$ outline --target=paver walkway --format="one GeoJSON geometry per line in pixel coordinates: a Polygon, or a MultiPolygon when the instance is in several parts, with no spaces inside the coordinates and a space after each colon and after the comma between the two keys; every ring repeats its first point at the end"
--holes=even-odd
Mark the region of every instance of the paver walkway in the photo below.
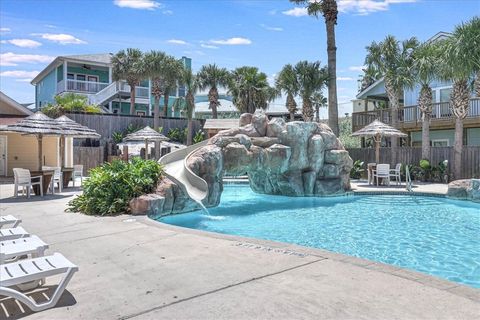
{"type": "Polygon", "coordinates": [[[59,251],[78,265],[80,270],[73,278],[58,307],[35,314],[23,313],[20,307],[11,300],[1,300],[0,319],[14,319],[28,315],[26,319],[434,319],[478,319],[480,312],[480,291],[420,274],[368,261],[322,251],[285,244],[212,234],[164,225],[142,217],[119,216],[115,217],[92,217],[63,211],[71,195],[57,196],[47,201],[35,201],[4,199],[11,196],[11,186],[2,185],[0,189],[0,214],[12,214],[23,219],[22,227],[51,244],[50,252],[59,251]],[[5,309],[11,315],[6,318],[5,309]]]}

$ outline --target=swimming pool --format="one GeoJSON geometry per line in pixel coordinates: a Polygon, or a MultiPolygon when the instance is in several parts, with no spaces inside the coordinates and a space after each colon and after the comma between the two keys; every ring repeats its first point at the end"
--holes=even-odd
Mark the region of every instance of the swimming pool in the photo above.
{"type": "Polygon", "coordinates": [[[249,186],[226,186],[219,207],[209,209],[209,216],[201,211],[163,217],[157,220],[165,223],[190,228],[235,235],[286,242],[311,247],[319,248],[399,266],[444,278],[453,281],[480,288],[480,204],[451,200],[445,198],[401,195],[370,195],[324,198],[297,198],[257,194],[251,191],[249,186]]]}

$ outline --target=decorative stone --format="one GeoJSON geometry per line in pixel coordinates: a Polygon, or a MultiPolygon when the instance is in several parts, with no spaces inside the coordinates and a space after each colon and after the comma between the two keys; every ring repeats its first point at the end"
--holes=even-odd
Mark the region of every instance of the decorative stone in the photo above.
{"type": "Polygon", "coordinates": [[[480,202],[480,179],[464,179],[462,180],[457,180],[450,182],[448,186],[447,197],[456,199],[465,200],[470,200],[476,202],[480,202]]]}
{"type": "Polygon", "coordinates": [[[267,125],[267,134],[266,132],[267,137],[280,137],[284,132],[284,130],[286,134],[286,123],[284,119],[282,118],[275,118],[271,120],[270,120],[267,125]]]}
{"type": "Polygon", "coordinates": [[[265,136],[266,134],[268,122],[268,118],[266,114],[262,111],[258,110],[253,114],[251,123],[252,123],[255,129],[258,133],[261,136],[265,136]]]}
{"type": "Polygon", "coordinates": [[[163,205],[166,199],[160,195],[156,194],[148,194],[132,199],[129,204],[131,215],[156,215],[163,211],[163,205]]]}
{"type": "Polygon", "coordinates": [[[243,113],[240,117],[239,122],[239,126],[241,127],[252,123],[252,119],[253,115],[249,113],[243,113]]]}
{"type": "Polygon", "coordinates": [[[336,164],[348,163],[349,156],[348,151],[344,150],[329,150],[325,152],[325,163],[336,164]]]}
{"type": "Polygon", "coordinates": [[[271,146],[280,142],[280,140],[279,138],[271,137],[255,137],[251,138],[251,143],[256,146],[262,147],[263,148],[267,148],[271,146]]]}

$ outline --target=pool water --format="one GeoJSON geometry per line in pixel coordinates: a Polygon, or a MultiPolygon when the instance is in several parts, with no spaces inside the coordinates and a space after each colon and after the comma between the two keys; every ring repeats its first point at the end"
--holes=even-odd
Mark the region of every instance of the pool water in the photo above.
{"type": "Polygon", "coordinates": [[[441,277],[453,281],[480,288],[480,204],[452,200],[443,198],[401,195],[372,195],[320,198],[287,197],[257,194],[251,191],[249,186],[226,186],[219,207],[209,209],[209,215],[201,211],[163,217],[156,220],[169,224],[196,229],[234,235],[286,242],[311,247],[319,248],[394,265],[441,277]]]}

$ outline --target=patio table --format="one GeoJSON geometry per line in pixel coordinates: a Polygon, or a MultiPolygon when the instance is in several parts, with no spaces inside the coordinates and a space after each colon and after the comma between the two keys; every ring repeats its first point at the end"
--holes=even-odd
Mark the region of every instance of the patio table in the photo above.
{"type": "Polygon", "coordinates": [[[69,187],[68,186],[69,183],[72,178],[73,173],[74,169],[73,167],[64,167],[60,170],[62,171],[63,181],[63,188],[69,187]]]}
{"type": "MultiPolygon", "coordinates": [[[[43,193],[46,194],[50,185],[52,178],[54,174],[54,170],[43,170],[41,171],[32,171],[31,174],[31,178],[35,177],[42,176],[42,181],[43,193]]],[[[40,195],[40,189],[39,185],[34,185],[33,188],[35,195],[40,195]]]]}

